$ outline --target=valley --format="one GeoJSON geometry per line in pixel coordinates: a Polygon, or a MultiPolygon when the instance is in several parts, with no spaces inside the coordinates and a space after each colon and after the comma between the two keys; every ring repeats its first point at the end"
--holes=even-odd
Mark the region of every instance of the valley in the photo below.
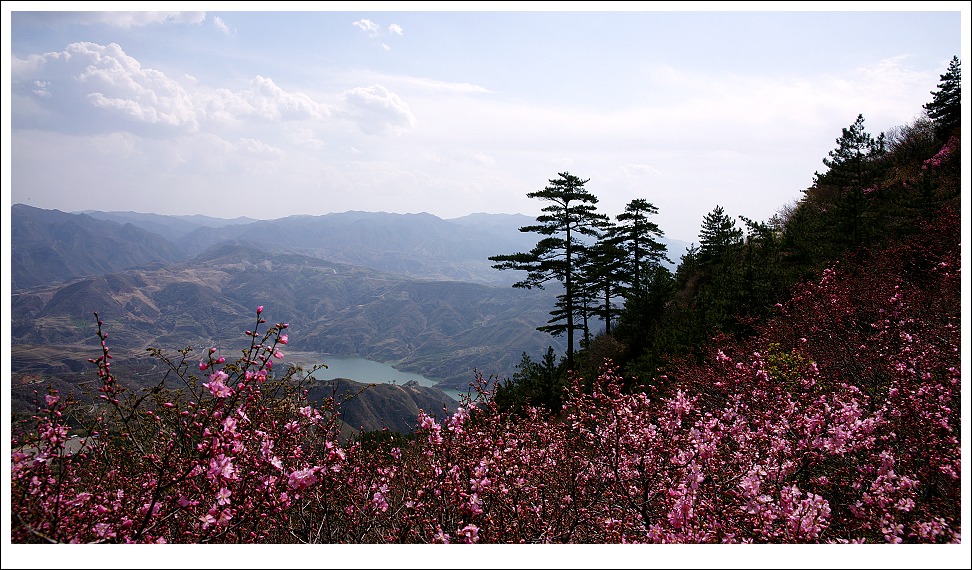
{"type": "MultiPolygon", "coordinates": [[[[560,339],[535,330],[546,321],[557,291],[513,289],[508,283],[489,283],[491,273],[511,277],[486,267],[489,262],[455,262],[462,248],[452,244],[452,254],[443,252],[454,236],[433,233],[433,237],[388,237],[420,262],[412,263],[390,251],[377,256],[378,245],[363,246],[364,238],[345,237],[343,259],[351,258],[349,242],[362,246],[359,265],[325,259],[323,250],[311,248],[312,238],[297,240],[288,249],[282,241],[236,239],[257,234],[275,234],[269,228],[230,236],[193,255],[183,246],[138,250],[131,240],[170,241],[135,225],[97,218],[98,213],[67,214],[20,206],[14,207],[14,228],[31,228],[13,235],[14,251],[30,241],[33,253],[14,266],[12,297],[12,400],[16,411],[30,409],[33,391],[49,384],[67,392],[80,392],[93,381],[95,369],[87,360],[98,355],[94,313],[98,313],[110,335],[114,366],[141,389],[152,384],[160,370],[145,351],[152,346],[170,354],[191,345],[197,358],[209,347],[217,347],[228,359],[237,356],[247,338],[242,334],[255,325],[254,307],[264,305],[266,318],[291,325],[285,361],[316,364],[332,355],[385,363],[404,374],[416,374],[449,393],[465,392],[477,372],[496,379],[509,378],[524,352],[540,355],[550,345],[561,351],[560,339]],[[470,281],[442,278],[446,266],[465,267],[459,275],[480,275],[470,281]],[[400,271],[380,270],[365,265],[382,265],[381,259],[395,259],[400,271]],[[98,250],[77,255],[87,242],[98,250]],[[130,251],[155,252],[135,257],[124,257],[130,251]],[[73,235],[69,249],[62,236],[73,235]],[[95,239],[93,231],[107,237],[95,239]]],[[[384,218],[402,221],[399,215],[354,214],[368,221],[369,232],[384,218]]],[[[490,227],[505,233],[517,217],[500,216],[490,227]]],[[[385,382],[386,377],[357,377],[359,383],[385,382]]],[[[253,225],[242,223],[208,229],[214,232],[253,225]]],[[[481,244],[469,256],[488,251],[486,236],[481,244]]],[[[169,218],[152,216],[156,230],[169,218]]]]}

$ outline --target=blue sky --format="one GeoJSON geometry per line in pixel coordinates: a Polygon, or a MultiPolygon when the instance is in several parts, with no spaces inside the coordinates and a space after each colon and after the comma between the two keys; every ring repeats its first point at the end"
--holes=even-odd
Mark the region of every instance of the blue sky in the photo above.
{"type": "Polygon", "coordinates": [[[447,219],[475,212],[538,214],[543,204],[525,197],[565,170],[586,179],[605,214],[616,215],[632,199],[645,198],[660,208],[656,220],[668,238],[696,241],[702,217],[719,204],[731,215],[764,220],[801,196],[842,130],[862,114],[872,135],[915,120],[953,55],[967,55],[961,22],[969,16],[967,2],[883,3],[905,11],[873,12],[871,4],[825,3],[801,3],[799,13],[785,3],[758,3],[777,12],[750,11],[751,3],[559,3],[582,11],[552,11],[548,3],[470,3],[416,3],[326,3],[339,10],[307,12],[312,3],[138,2],[158,12],[120,12],[125,3],[85,3],[112,12],[23,12],[49,9],[51,3],[4,2],[6,75],[10,121],[5,121],[4,170],[12,202],[67,211],[92,209],[263,218],[357,210],[432,213],[447,219]],[[223,11],[271,5],[276,11],[223,11]]]}

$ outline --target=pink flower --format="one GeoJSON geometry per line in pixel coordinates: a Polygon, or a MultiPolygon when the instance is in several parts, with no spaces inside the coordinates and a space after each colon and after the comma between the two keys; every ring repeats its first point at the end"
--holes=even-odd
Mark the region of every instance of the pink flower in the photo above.
{"type": "Polygon", "coordinates": [[[473,524],[467,524],[466,526],[459,530],[459,534],[465,537],[465,541],[468,543],[473,543],[478,542],[478,535],[479,527],[473,524]]]}
{"type": "Polygon", "coordinates": [[[285,334],[280,336],[278,340],[280,344],[285,344],[285,346],[288,342],[288,335],[285,334]]]}
{"type": "Polygon", "coordinates": [[[232,459],[222,454],[220,454],[210,460],[210,466],[208,474],[212,480],[216,477],[221,477],[225,479],[236,479],[235,468],[232,462],[232,459]]]}
{"type": "Polygon", "coordinates": [[[199,519],[202,523],[202,527],[205,531],[211,525],[216,523],[216,519],[211,514],[207,513],[199,517],[199,519]]]}
{"type": "Polygon", "coordinates": [[[257,314],[260,315],[263,311],[264,307],[262,305],[257,307],[257,314]]]}
{"type": "MultiPolygon", "coordinates": [[[[380,491],[374,493],[372,501],[375,506],[378,510],[382,512],[386,512],[389,506],[387,502],[384,494],[380,491]]],[[[387,487],[384,487],[386,490],[387,492],[387,487]]]]}
{"type": "Polygon", "coordinates": [[[204,383],[203,386],[209,388],[213,396],[217,398],[224,398],[232,395],[232,390],[224,384],[224,381],[228,379],[228,375],[222,370],[210,375],[210,383],[204,383]]]}
{"type": "Polygon", "coordinates": [[[199,369],[200,371],[204,371],[208,369],[209,365],[206,363],[202,361],[200,361],[199,364],[199,369]]]}
{"type": "Polygon", "coordinates": [[[288,485],[292,488],[299,491],[317,483],[317,479],[315,475],[317,468],[307,468],[302,470],[296,471],[290,474],[288,478],[288,485]]]}

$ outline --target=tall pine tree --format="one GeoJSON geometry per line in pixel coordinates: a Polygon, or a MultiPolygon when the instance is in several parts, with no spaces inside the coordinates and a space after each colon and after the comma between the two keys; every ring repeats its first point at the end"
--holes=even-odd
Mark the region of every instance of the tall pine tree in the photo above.
{"type": "Polygon", "coordinates": [[[496,262],[492,267],[499,270],[515,269],[528,272],[526,278],[512,286],[523,288],[543,288],[543,284],[551,280],[559,281],[564,286],[564,294],[560,297],[556,308],[551,313],[554,322],[565,321],[562,327],[549,325],[538,329],[550,332],[564,331],[567,335],[567,368],[573,369],[574,332],[578,327],[576,320],[581,308],[578,298],[576,285],[578,256],[585,247],[580,238],[584,236],[597,236],[600,229],[609,219],[596,211],[597,197],[586,190],[585,185],[589,180],[583,180],[567,172],[558,173],[559,178],[549,180],[549,184],[542,190],[528,193],[526,197],[539,199],[549,203],[537,218],[537,224],[521,227],[520,232],[532,232],[544,236],[530,252],[491,256],[488,260],[496,262]]]}
{"type": "Polygon", "coordinates": [[[727,260],[728,253],[742,241],[742,230],[736,227],[735,220],[727,214],[721,206],[717,205],[714,209],[705,216],[700,232],[700,245],[698,253],[698,260],[701,265],[717,265],[727,260]]]}
{"type": "Polygon", "coordinates": [[[923,106],[928,116],[936,124],[936,133],[940,140],[945,141],[961,123],[961,78],[960,61],[957,56],[953,56],[948,69],[946,73],[940,76],[940,82],[937,86],[939,91],[931,92],[933,100],[923,106]]]}
{"type": "Polygon", "coordinates": [[[664,233],[649,217],[658,213],[658,209],[651,203],[644,199],[636,199],[629,202],[622,213],[616,216],[617,223],[613,228],[612,234],[618,244],[627,254],[627,277],[626,281],[635,295],[643,293],[646,273],[654,272],[654,267],[667,260],[667,246],[656,239],[663,237],[664,233]]]}
{"type": "Polygon", "coordinates": [[[876,139],[865,131],[863,115],[859,114],[857,119],[850,127],[842,129],[842,136],[836,140],[838,146],[821,161],[830,169],[822,174],[818,172],[814,174],[814,185],[819,191],[829,187],[833,196],[833,205],[837,217],[836,221],[844,239],[854,249],[865,241],[866,234],[864,224],[865,194],[875,190],[874,184],[879,180],[879,170],[882,163],[880,159],[886,154],[886,138],[883,133],[876,139]]]}

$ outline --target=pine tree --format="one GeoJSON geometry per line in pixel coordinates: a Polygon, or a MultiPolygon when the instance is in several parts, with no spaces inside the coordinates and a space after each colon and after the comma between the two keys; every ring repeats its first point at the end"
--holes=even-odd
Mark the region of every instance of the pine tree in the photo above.
{"type": "Polygon", "coordinates": [[[929,118],[933,120],[936,126],[936,133],[940,140],[945,141],[961,123],[961,78],[960,61],[957,56],[953,56],[946,73],[940,76],[940,82],[937,86],[939,90],[931,92],[933,100],[923,106],[929,118]]]}
{"type": "Polygon", "coordinates": [[[724,262],[730,250],[741,242],[742,236],[742,230],[736,227],[734,219],[727,215],[722,207],[718,205],[705,216],[700,233],[700,245],[698,253],[698,262],[703,265],[715,265],[724,262]]]}
{"type": "Polygon", "coordinates": [[[616,216],[617,223],[612,233],[619,246],[627,253],[627,283],[636,295],[642,293],[645,273],[652,271],[652,267],[668,260],[666,253],[667,247],[656,239],[664,236],[664,232],[648,217],[658,213],[658,208],[644,199],[635,199],[627,204],[624,212],[616,216]]]}
{"type": "MultiPolygon", "coordinates": [[[[553,279],[559,281],[565,288],[557,309],[551,313],[554,317],[554,322],[565,320],[562,330],[567,333],[567,367],[572,370],[573,364],[575,317],[578,313],[576,280],[578,271],[577,260],[585,246],[580,240],[581,236],[599,236],[599,231],[608,220],[607,216],[596,212],[597,198],[583,187],[589,180],[583,180],[566,172],[558,174],[559,178],[549,180],[549,185],[542,190],[528,193],[527,197],[551,202],[541,210],[546,213],[537,216],[538,224],[521,227],[519,231],[537,233],[544,236],[529,253],[518,253],[488,257],[490,261],[497,262],[492,267],[499,270],[514,269],[528,272],[526,278],[512,286],[522,288],[543,288],[543,284],[553,279]]],[[[562,329],[551,329],[549,325],[538,329],[550,331],[562,329]]]]}
{"type": "MultiPolygon", "coordinates": [[[[621,246],[614,226],[608,226],[596,243],[584,249],[581,259],[579,276],[580,288],[584,292],[589,303],[598,306],[590,312],[604,319],[606,335],[612,333],[612,322],[615,315],[614,299],[621,295],[626,269],[626,252],[621,246]]],[[[585,339],[589,342],[589,332],[585,325],[585,339]]]]}
{"type": "Polygon", "coordinates": [[[829,187],[835,190],[833,200],[841,232],[845,239],[853,248],[864,243],[865,234],[863,224],[865,204],[864,199],[865,194],[875,190],[874,185],[879,179],[881,160],[887,153],[887,139],[883,133],[876,139],[865,131],[863,115],[859,114],[857,119],[850,127],[842,129],[842,136],[836,140],[838,147],[828,153],[829,158],[821,160],[830,170],[822,174],[817,171],[814,175],[814,186],[818,188],[829,187]]]}

